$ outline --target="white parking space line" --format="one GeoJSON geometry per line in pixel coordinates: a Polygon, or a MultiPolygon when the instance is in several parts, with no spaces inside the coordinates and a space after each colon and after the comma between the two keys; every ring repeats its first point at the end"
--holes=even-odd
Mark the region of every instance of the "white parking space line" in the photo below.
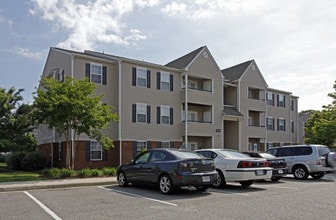
{"type": "Polygon", "coordinates": [[[271,188],[275,188],[290,189],[297,190],[300,188],[294,187],[287,187],[283,186],[269,185],[258,184],[258,186],[266,187],[267,189],[267,187],[271,188]]]}
{"type": "Polygon", "coordinates": [[[135,194],[121,191],[112,189],[108,189],[101,186],[96,186],[99,188],[110,191],[123,194],[136,197],[149,200],[152,201],[161,203],[172,206],[176,207],[179,205],[172,203],[161,200],[151,198],[143,196],[142,196],[135,194]]]}
{"type": "Polygon", "coordinates": [[[220,190],[214,189],[209,189],[208,191],[216,193],[222,193],[232,195],[238,195],[245,196],[249,196],[249,194],[245,193],[233,192],[222,190],[218,189],[220,190]]]}
{"type": "Polygon", "coordinates": [[[27,192],[25,190],[24,193],[40,206],[43,210],[56,220],[61,220],[63,219],[58,216],[51,210],[36,198],[34,196],[27,192]]]}

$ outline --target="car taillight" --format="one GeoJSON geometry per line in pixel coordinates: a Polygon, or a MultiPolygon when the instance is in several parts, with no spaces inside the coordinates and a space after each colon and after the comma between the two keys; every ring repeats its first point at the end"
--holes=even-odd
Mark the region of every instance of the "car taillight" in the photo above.
{"type": "Polygon", "coordinates": [[[248,161],[240,161],[238,164],[237,168],[251,168],[252,166],[252,162],[248,161]]]}
{"type": "Polygon", "coordinates": [[[321,163],[321,159],[317,159],[316,161],[316,165],[320,165],[321,163]]]}
{"type": "Polygon", "coordinates": [[[266,161],[265,162],[261,162],[245,161],[240,161],[238,164],[237,168],[245,168],[260,167],[270,167],[271,165],[270,163],[266,161]]]}

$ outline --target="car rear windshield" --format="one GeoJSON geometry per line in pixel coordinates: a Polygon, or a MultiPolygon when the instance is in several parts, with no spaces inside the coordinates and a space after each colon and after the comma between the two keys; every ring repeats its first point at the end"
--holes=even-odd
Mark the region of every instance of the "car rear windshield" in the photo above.
{"type": "Polygon", "coordinates": [[[203,158],[203,156],[197,153],[185,151],[174,151],[172,152],[176,157],[184,159],[199,159],[203,158]]]}
{"type": "Polygon", "coordinates": [[[219,153],[225,157],[228,158],[251,158],[251,157],[245,154],[239,152],[233,151],[229,151],[221,150],[217,152],[219,153]]]}

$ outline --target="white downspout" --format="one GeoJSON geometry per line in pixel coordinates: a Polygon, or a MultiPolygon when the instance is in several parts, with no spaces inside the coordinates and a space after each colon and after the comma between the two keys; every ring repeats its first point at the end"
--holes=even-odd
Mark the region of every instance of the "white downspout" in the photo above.
{"type": "MultiPolygon", "coordinates": [[[[75,143],[74,132],[74,131],[75,130],[71,129],[71,146],[72,144],[71,148],[72,162],[72,164],[71,165],[74,170],[75,153],[74,146],[75,143]]],[[[71,76],[72,80],[73,80],[74,78],[74,56],[72,53],[71,58],[71,76]]],[[[73,85],[73,81],[72,82],[73,85]]]]}
{"type": "Polygon", "coordinates": [[[188,149],[188,75],[186,71],[185,78],[185,148],[188,149]]]}
{"type": "MultiPolygon", "coordinates": [[[[122,112],[121,109],[121,85],[122,87],[121,78],[121,60],[118,61],[119,81],[119,91],[118,110],[119,120],[121,117],[122,112]]],[[[121,131],[122,131],[121,127],[121,123],[119,121],[118,123],[118,128],[119,138],[118,136],[119,142],[119,151],[120,149],[119,162],[120,160],[119,165],[123,164],[122,163],[122,136],[121,131]]]]}
{"type": "MultiPolygon", "coordinates": [[[[239,121],[238,128],[238,149],[240,152],[241,148],[241,141],[242,135],[241,131],[242,121],[239,121]]],[[[241,112],[240,105],[241,100],[240,91],[240,83],[241,83],[239,79],[238,83],[237,92],[237,97],[238,95],[237,100],[238,100],[237,107],[239,112],[241,112]]]]}

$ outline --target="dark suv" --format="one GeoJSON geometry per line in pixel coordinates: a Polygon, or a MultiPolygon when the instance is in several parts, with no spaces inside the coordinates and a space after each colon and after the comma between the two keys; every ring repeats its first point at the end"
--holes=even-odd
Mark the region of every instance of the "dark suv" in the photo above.
{"type": "Polygon", "coordinates": [[[286,160],[287,166],[289,173],[292,173],[296,179],[307,179],[310,174],[314,179],[318,179],[322,177],[327,173],[334,172],[336,171],[336,152],[330,152],[329,147],[322,145],[292,145],[290,146],[277,147],[266,150],[267,152],[277,157],[282,158],[286,160]]]}

